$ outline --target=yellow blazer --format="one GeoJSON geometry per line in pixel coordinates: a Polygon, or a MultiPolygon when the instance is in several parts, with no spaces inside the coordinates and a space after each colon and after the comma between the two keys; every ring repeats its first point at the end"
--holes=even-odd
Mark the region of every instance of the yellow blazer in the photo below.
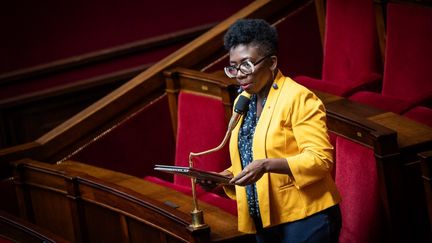
{"type": "MultiPolygon", "coordinates": [[[[278,72],[275,82],[278,88],[271,88],[257,125],[253,140],[253,159],[276,158],[286,158],[294,178],[284,174],[266,173],[256,182],[261,219],[264,227],[272,226],[301,219],[334,205],[340,201],[340,196],[331,175],[333,164],[333,148],[329,141],[327,131],[325,109],[321,101],[309,90],[287,77],[278,72]]],[[[249,215],[245,187],[241,186],[228,187],[224,188],[228,196],[237,201],[238,215],[238,228],[240,232],[252,233],[256,232],[253,221],[249,215]]],[[[238,147],[238,134],[242,119],[232,131],[230,142],[231,167],[227,168],[236,176],[242,169],[238,147]]]]}

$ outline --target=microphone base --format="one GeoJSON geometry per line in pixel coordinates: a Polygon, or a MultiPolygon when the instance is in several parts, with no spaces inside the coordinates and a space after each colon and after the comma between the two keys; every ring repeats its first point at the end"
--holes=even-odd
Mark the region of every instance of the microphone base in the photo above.
{"type": "Polygon", "coordinates": [[[209,227],[208,225],[204,223],[204,220],[203,211],[195,209],[191,212],[192,219],[192,223],[187,227],[192,230],[207,228],[209,227]]]}

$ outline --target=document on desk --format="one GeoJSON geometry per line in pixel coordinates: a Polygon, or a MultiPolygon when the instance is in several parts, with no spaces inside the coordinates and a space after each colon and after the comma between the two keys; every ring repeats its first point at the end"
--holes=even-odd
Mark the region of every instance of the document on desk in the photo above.
{"type": "Polygon", "coordinates": [[[179,166],[161,165],[155,165],[155,170],[169,173],[181,175],[189,177],[196,178],[200,180],[208,180],[213,181],[220,184],[228,184],[231,179],[231,178],[221,175],[215,172],[207,171],[195,168],[179,166]]]}

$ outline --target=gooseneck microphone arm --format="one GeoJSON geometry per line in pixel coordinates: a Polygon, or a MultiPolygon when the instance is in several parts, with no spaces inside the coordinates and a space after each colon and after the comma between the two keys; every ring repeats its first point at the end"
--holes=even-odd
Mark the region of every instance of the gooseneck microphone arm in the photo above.
{"type": "MultiPolygon", "coordinates": [[[[193,168],[193,157],[209,154],[217,151],[223,148],[227,142],[230,135],[232,131],[239,121],[242,115],[247,111],[250,100],[251,99],[243,95],[240,95],[234,108],[234,111],[228,125],[227,131],[220,145],[214,148],[201,152],[196,153],[192,152],[189,155],[189,167],[193,168]]],[[[204,223],[203,214],[201,210],[199,210],[196,195],[196,182],[194,178],[191,178],[192,188],[192,192],[194,208],[191,213],[192,217],[192,225],[189,227],[196,228],[206,227],[206,224],[204,223]]]]}

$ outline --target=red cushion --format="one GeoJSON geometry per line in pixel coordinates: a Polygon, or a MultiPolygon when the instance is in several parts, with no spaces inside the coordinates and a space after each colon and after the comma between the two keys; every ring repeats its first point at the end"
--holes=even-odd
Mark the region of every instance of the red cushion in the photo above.
{"type": "Polygon", "coordinates": [[[355,83],[350,83],[349,81],[343,82],[332,80],[318,79],[306,76],[298,76],[294,78],[295,81],[309,88],[309,89],[313,89],[332,94],[346,97],[354,93],[359,90],[368,88],[367,85],[371,85],[379,83],[381,79],[381,75],[371,73],[369,77],[355,83]]]}
{"type": "Polygon", "coordinates": [[[424,106],[418,106],[414,108],[403,114],[405,116],[420,123],[422,123],[428,126],[432,127],[432,109],[424,106]]]}
{"type": "Polygon", "coordinates": [[[340,96],[341,96],[345,95],[343,94],[348,91],[348,86],[346,86],[342,84],[333,83],[330,81],[312,78],[313,77],[303,76],[298,76],[294,78],[296,82],[297,82],[305,86],[310,89],[313,89],[332,94],[340,96]]]}
{"type": "Polygon", "coordinates": [[[371,92],[365,91],[360,91],[349,97],[350,100],[352,100],[381,109],[387,111],[389,111],[400,114],[411,106],[411,103],[403,100],[402,99],[391,96],[382,95],[378,93],[371,92]]]}
{"type": "Polygon", "coordinates": [[[342,227],[339,240],[342,242],[383,242],[382,240],[384,229],[384,210],[381,201],[379,191],[376,161],[374,155],[374,151],[371,149],[338,136],[336,142],[336,159],[337,163],[336,172],[336,183],[341,194],[342,200],[340,205],[342,216],[342,227]]]}

